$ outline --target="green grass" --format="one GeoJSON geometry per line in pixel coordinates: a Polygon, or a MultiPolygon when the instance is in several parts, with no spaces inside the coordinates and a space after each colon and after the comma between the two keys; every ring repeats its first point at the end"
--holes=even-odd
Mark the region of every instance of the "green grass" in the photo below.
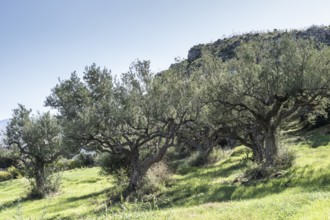
{"type": "Polygon", "coordinates": [[[0,219],[72,219],[80,219],[92,214],[102,204],[106,197],[106,192],[110,185],[106,178],[98,174],[100,168],[92,168],[90,169],[83,169],[67,171],[63,173],[61,189],[58,193],[41,200],[28,200],[24,199],[27,193],[28,183],[26,179],[13,180],[0,183],[0,219]]]}
{"type": "Polygon", "coordinates": [[[105,207],[106,192],[112,185],[106,177],[98,175],[99,168],[74,170],[64,172],[62,184],[60,192],[48,198],[40,200],[24,200],[27,190],[27,180],[23,179],[7,181],[0,183],[0,219],[330,219],[330,149],[329,136],[314,133],[309,139],[313,138],[313,147],[309,146],[310,142],[302,141],[295,141],[289,144],[296,157],[295,164],[279,178],[254,182],[248,184],[232,183],[235,179],[243,173],[249,163],[246,159],[246,153],[244,147],[237,148],[229,157],[210,166],[199,168],[195,167],[187,168],[182,173],[173,175],[173,180],[170,186],[160,192],[154,201],[143,203],[127,203],[114,207],[105,207]]]}

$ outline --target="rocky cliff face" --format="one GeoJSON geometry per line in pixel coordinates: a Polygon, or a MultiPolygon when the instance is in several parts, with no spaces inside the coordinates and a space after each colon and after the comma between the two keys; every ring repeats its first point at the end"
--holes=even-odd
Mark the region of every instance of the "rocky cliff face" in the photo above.
{"type": "Polygon", "coordinates": [[[323,43],[330,46],[330,26],[313,26],[305,30],[301,30],[279,31],[275,29],[271,32],[249,33],[241,35],[234,36],[227,38],[217,40],[213,43],[207,44],[201,44],[194,46],[189,50],[188,55],[188,62],[191,63],[201,57],[203,53],[203,48],[205,48],[212,52],[213,55],[218,57],[225,61],[234,57],[235,55],[235,49],[242,44],[254,40],[274,40],[280,38],[285,35],[292,35],[292,37],[300,38],[305,39],[314,39],[319,42],[323,43]]]}
{"type": "Polygon", "coordinates": [[[191,62],[199,58],[200,58],[201,54],[202,54],[201,50],[203,46],[202,44],[198,45],[197,45],[191,48],[188,53],[188,61],[191,62]]]}

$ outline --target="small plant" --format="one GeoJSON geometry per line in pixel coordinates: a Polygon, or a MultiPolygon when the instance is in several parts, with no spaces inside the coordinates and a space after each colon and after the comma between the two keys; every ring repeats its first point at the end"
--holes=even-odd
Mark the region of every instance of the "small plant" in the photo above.
{"type": "Polygon", "coordinates": [[[141,187],[138,191],[138,197],[145,200],[149,200],[148,196],[154,199],[152,195],[158,192],[163,188],[169,183],[171,179],[170,178],[171,172],[167,165],[164,161],[161,161],[151,166],[142,182],[141,187]]]}
{"type": "Polygon", "coordinates": [[[279,151],[276,157],[275,158],[274,163],[275,161],[275,167],[278,169],[286,169],[292,166],[295,159],[295,157],[294,153],[286,148],[282,147],[279,151]]]}
{"type": "Polygon", "coordinates": [[[208,164],[212,164],[224,159],[228,158],[230,150],[228,150],[220,148],[214,148],[209,156],[208,160],[208,164]]]}

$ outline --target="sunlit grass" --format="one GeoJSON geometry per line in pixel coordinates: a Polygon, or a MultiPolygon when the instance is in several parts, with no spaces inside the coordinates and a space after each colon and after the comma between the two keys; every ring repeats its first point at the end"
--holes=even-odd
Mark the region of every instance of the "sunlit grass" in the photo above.
{"type": "Polygon", "coordinates": [[[320,136],[320,145],[312,147],[304,142],[290,144],[290,149],[297,155],[293,166],[277,178],[244,184],[233,181],[247,169],[249,162],[245,148],[241,147],[233,151],[230,156],[214,164],[204,167],[186,167],[183,173],[173,175],[173,181],[170,186],[162,190],[152,202],[123,203],[115,208],[110,205],[106,206],[106,191],[111,189],[111,184],[107,178],[98,174],[99,168],[81,169],[64,172],[60,192],[45,199],[39,200],[23,200],[27,192],[28,181],[24,179],[13,180],[0,183],[0,219],[330,219],[330,144],[323,144],[328,137],[314,135],[315,143],[320,136]]]}
{"type": "Polygon", "coordinates": [[[0,215],[0,219],[12,219],[16,216],[26,219],[78,219],[91,214],[104,202],[106,195],[106,190],[111,186],[105,177],[98,174],[100,168],[92,168],[90,169],[85,169],[66,171],[63,175],[61,188],[59,192],[44,199],[40,200],[24,200],[27,192],[27,180],[23,179],[16,180],[0,183],[1,190],[0,205],[1,203],[0,215]]]}

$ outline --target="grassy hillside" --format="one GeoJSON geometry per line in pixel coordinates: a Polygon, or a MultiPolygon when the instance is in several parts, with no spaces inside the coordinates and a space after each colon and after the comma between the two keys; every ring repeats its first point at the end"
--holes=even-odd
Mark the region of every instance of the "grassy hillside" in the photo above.
{"type": "Polygon", "coordinates": [[[225,159],[207,167],[201,168],[189,168],[182,170],[181,174],[174,174],[172,184],[161,192],[153,202],[143,203],[123,204],[114,208],[105,206],[106,193],[111,187],[111,180],[98,174],[99,168],[74,170],[63,172],[63,182],[60,192],[46,199],[33,201],[23,199],[27,190],[27,181],[23,179],[8,181],[0,183],[0,219],[330,219],[330,135],[319,131],[314,131],[302,137],[287,139],[287,143],[297,156],[293,168],[281,173],[280,177],[243,184],[233,181],[243,173],[250,163],[246,158],[246,149],[242,147],[236,149],[225,159]]]}
{"type": "Polygon", "coordinates": [[[67,171],[63,173],[62,180],[62,184],[60,192],[45,199],[39,200],[25,200],[25,198],[28,186],[28,181],[24,179],[13,180],[0,183],[0,219],[80,219],[92,214],[97,204],[103,202],[106,197],[106,191],[110,185],[106,177],[98,175],[99,168],[91,168],[89,169],[83,169],[67,171]]]}

